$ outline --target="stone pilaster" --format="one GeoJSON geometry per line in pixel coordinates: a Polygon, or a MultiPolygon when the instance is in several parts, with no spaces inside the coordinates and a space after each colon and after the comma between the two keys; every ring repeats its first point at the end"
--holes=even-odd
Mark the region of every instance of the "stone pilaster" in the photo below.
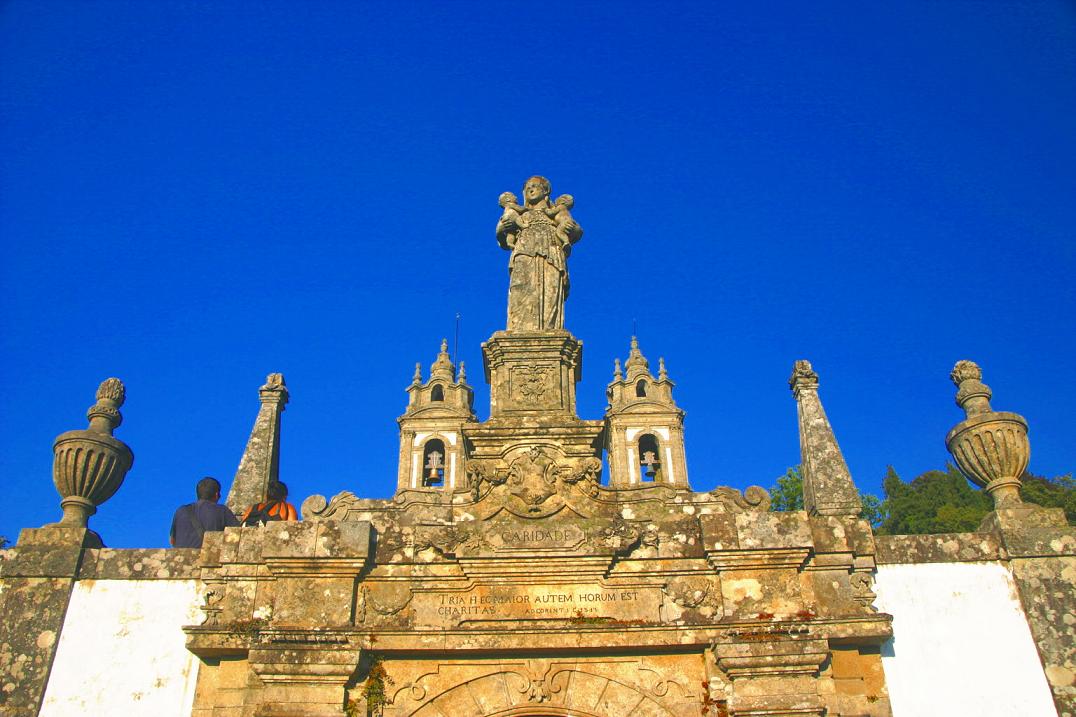
{"type": "Polygon", "coordinates": [[[23,530],[12,557],[0,563],[0,575],[5,589],[0,594],[0,714],[13,717],[28,717],[39,713],[70,599],[85,549],[102,547],[98,535],[83,527],[52,524],[43,528],[23,530]]]}
{"type": "Polygon", "coordinates": [[[261,405],[242,458],[228,494],[226,505],[239,516],[248,506],[265,500],[268,485],[279,478],[280,431],[281,415],[289,399],[289,394],[282,374],[276,373],[268,375],[266,384],[258,390],[261,405]]]}
{"type": "Polygon", "coordinates": [[[795,362],[789,383],[797,403],[805,510],[812,515],[857,516],[862,509],[862,503],[823,407],[818,394],[818,375],[806,359],[795,362]]]}

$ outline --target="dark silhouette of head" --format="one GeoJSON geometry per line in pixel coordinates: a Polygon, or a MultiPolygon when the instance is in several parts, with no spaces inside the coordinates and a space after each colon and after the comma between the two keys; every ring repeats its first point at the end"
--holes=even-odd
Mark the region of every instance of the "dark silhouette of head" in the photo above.
{"type": "Polygon", "coordinates": [[[196,491],[198,500],[207,500],[215,502],[220,499],[221,486],[218,480],[208,476],[201,479],[197,484],[196,491]]]}
{"type": "Polygon", "coordinates": [[[274,481],[269,483],[267,490],[267,499],[274,501],[281,501],[286,499],[288,495],[287,485],[278,481],[274,481]]]}

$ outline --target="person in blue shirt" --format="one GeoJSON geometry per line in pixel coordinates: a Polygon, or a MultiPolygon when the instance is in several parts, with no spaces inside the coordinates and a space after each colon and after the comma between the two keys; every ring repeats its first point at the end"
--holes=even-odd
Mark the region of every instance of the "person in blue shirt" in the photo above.
{"type": "Polygon", "coordinates": [[[221,485],[217,479],[207,476],[199,481],[196,487],[197,502],[181,506],[175,513],[170,530],[170,545],[179,548],[201,548],[205,532],[222,530],[226,527],[239,527],[239,522],[231,510],[226,506],[219,504],[221,493],[221,485]]]}

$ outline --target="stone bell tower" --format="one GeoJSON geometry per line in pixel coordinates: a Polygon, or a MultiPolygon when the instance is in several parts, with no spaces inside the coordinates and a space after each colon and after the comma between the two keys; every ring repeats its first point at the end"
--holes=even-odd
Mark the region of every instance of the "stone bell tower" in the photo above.
{"type": "Polygon", "coordinates": [[[651,483],[657,483],[688,488],[683,432],[684,411],[677,406],[672,396],[673,382],[668,379],[663,359],[659,359],[659,369],[657,379],[651,374],[647,360],[640,350],[637,339],[633,335],[629,356],[625,364],[626,374],[622,372],[619,358],[615,362],[614,378],[607,388],[608,407],[606,414],[606,446],[610,468],[610,486],[623,487],[651,483]]]}
{"type": "Polygon", "coordinates": [[[400,428],[400,450],[397,493],[408,490],[451,492],[462,485],[465,469],[466,451],[464,445],[463,426],[477,420],[472,410],[473,390],[466,382],[465,367],[461,361],[458,375],[447,351],[447,340],[443,340],[436,361],[432,364],[429,379],[423,384],[420,364],[416,364],[413,380],[407,391],[409,398],[407,410],[398,420],[400,428]]]}

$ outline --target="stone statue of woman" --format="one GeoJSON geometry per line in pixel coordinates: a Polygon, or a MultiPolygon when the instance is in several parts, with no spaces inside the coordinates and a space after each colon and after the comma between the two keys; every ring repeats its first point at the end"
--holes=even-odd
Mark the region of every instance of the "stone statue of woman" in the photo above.
{"type": "Polygon", "coordinates": [[[566,260],[573,244],[581,238],[583,231],[569,213],[574,203],[571,196],[563,195],[552,204],[549,199],[551,190],[549,180],[537,175],[527,180],[523,189],[524,205],[518,205],[515,195],[505,192],[499,199],[504,211],[497,225],[496,234],[500,246],[511,251],[509,264],[508,331],[538,331],[563,328],[563,307],[569,288],[566,260]]]}

